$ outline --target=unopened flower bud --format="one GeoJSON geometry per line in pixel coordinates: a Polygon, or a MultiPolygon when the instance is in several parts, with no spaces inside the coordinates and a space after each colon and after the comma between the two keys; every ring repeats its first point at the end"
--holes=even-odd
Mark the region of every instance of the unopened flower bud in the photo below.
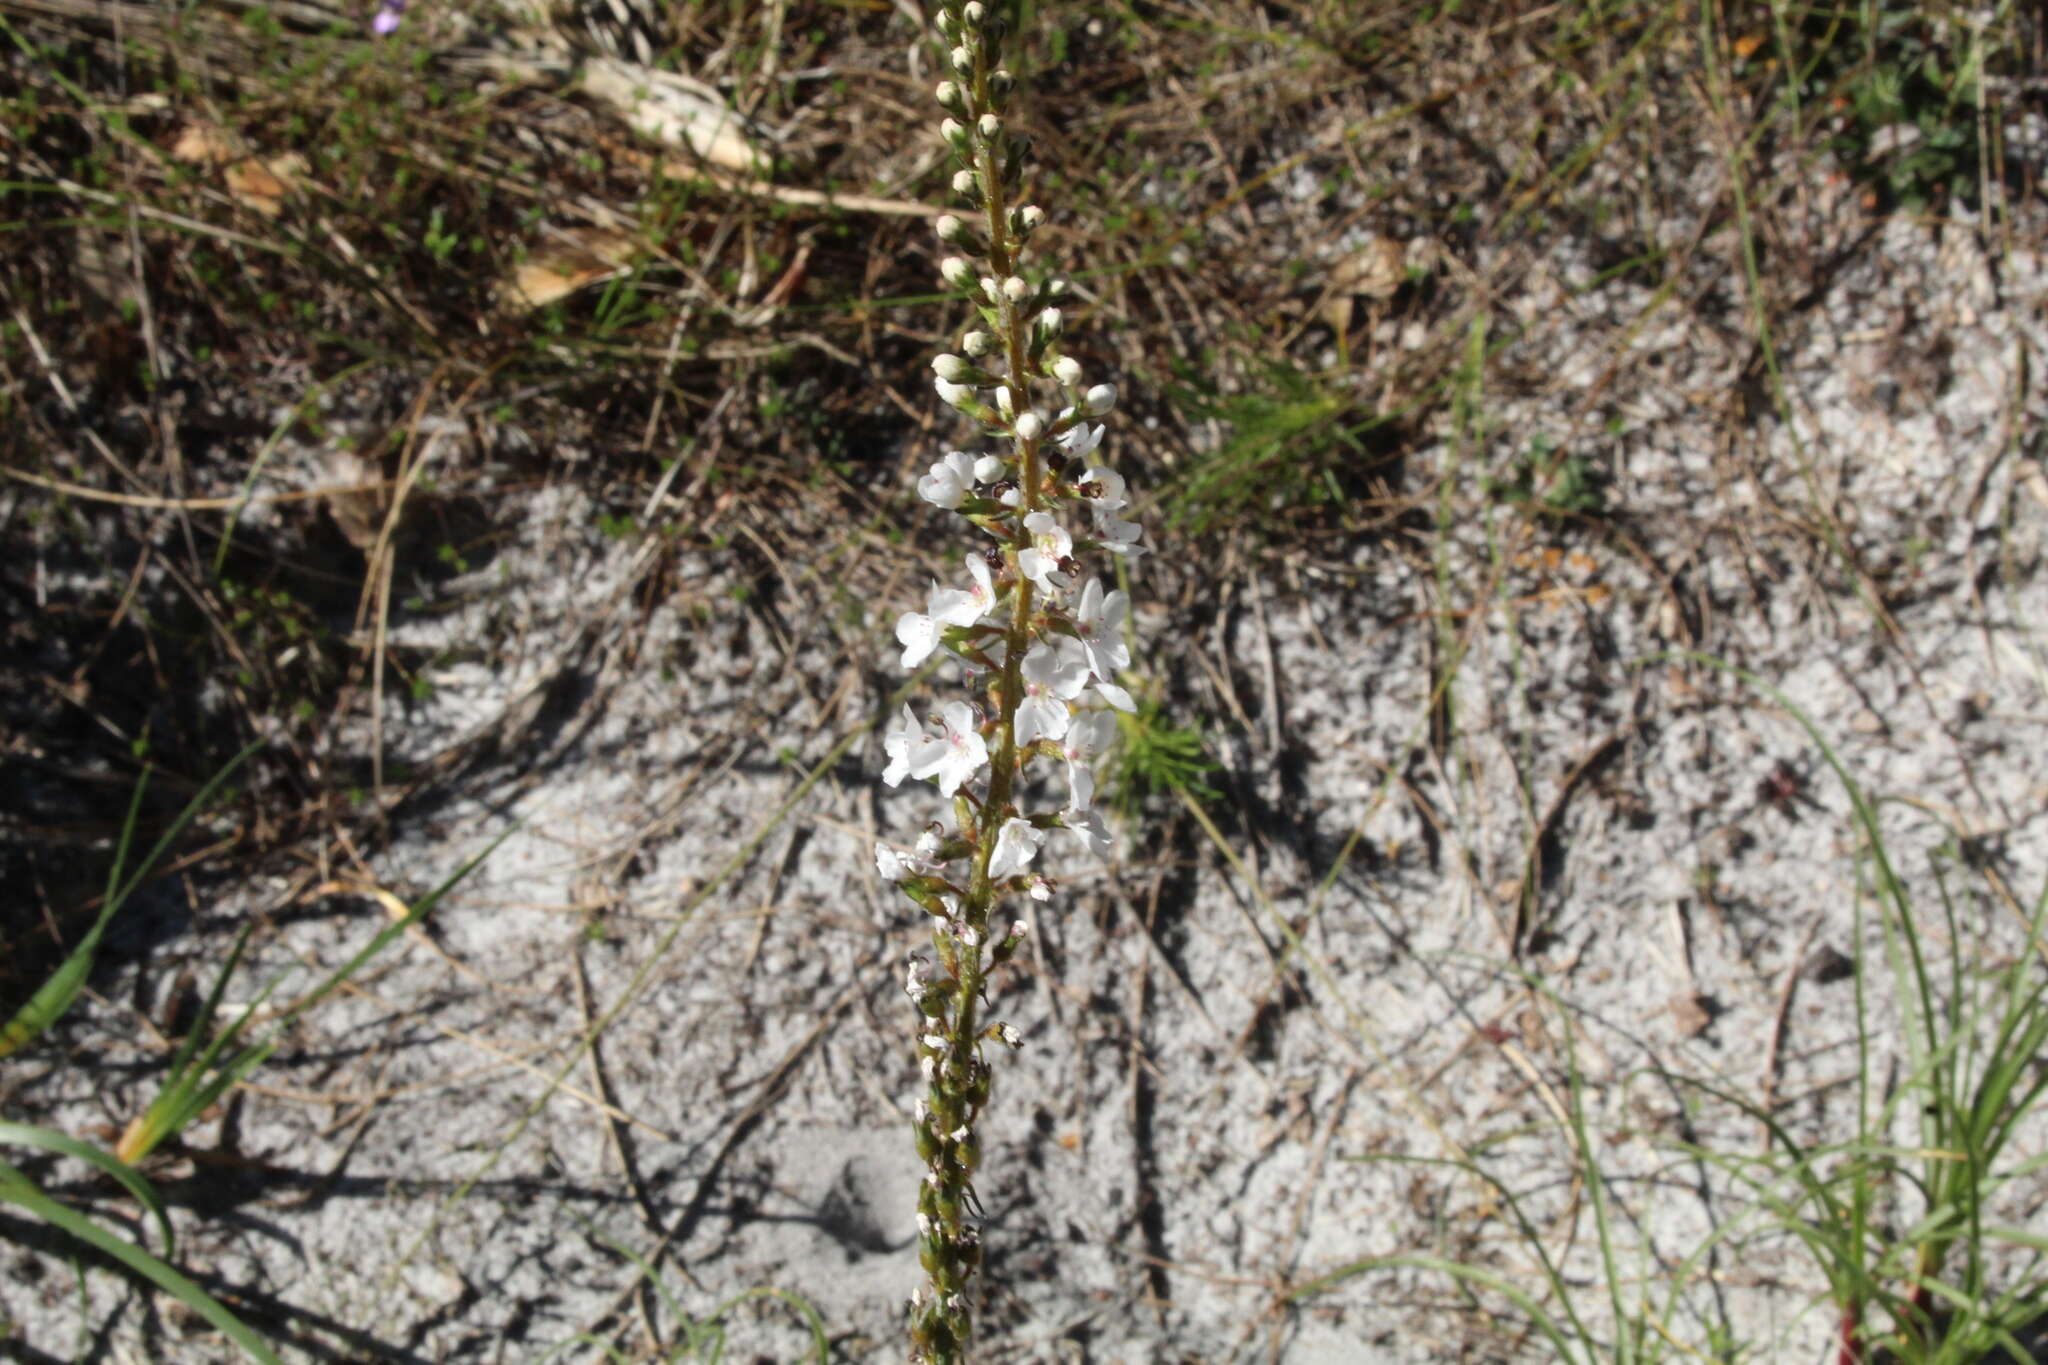
{"type": "Polygon", "coordinates": [[[943,353],[934,357],[930,366],[940,378],[957,383],[966,381],[973,374],[973,368],[958,355],[943,353]]]}
{"type": "Polygon", "coordinates": [[[1012,276],[1002,281],[1001,288],[1002,295],[1013,303],[1021,303],[1030,297],[1031,289],[1027,282],[1020,277],[1012,276]]]}
{"type": "Polygon", "coordinates": [[[943,259],[940,266],[940,275],[948,285],[958,288],[966,288],[971,286],[974,281],[974,271],[971,263],[961,256],[950,256],[943,259]]]}
{"type": "Polygon", "coordinates": [[[995,142],[1002,134],[1002,120],[994,114],[983,114],[977,122],[976,129],[980,137],[986,142],[995,142]]]}
{"type": "Polygon", "coordinates": [[[1106,414],[1114,408],[1117,400],[1117,390],[1114,384],[1103,383],[1095,386],[1088,390],[1085,399],[1086,408],[1090,415],[1099,416],[1106,414]]]}
{"type": "Polygon", "coordinates": [[[1053,307],[1047,307],[1040,312],[1035,321],[1036,328],[1048,338],[1060,336],[1063,324],[1063,317],[1060,309],[1053,307]]]}
{"type": "Polygon", "coordinates": [[[966,225],[959,216],[951,214],[945,214],[938,217],[935,223],[936,234],[941,241],[951,244],[960,244],[967,235],[966,225]]]}
{"type": "Polygon", "coordinates": [[[1000,68],[990,74],[988,83],[991,96],[998,102],[1006,100],[1014,87],[1014,76],[1005,68],[1000,68]]]}
{"type": "Polygon", "coordinates": [[[936,87],[935,94],[937,102],[943,109],[956,114],[964,114],[967,110],[967,102],[961,87],[952,81],[943,81],[936,87]]]}
{"type": "Polygon", "coordinates": [[[949,54],[949,62],[955,72],[963,77],[971,77],[974,70],[973,55],[967,47],[963,45],[952,48],[949,54]]]}
{"type": "Polygon", "coordinates": [[[1002,477],[1007,467],[999,457],[985,453],[977,459],[974,466],[974,475],[978,483],[992,484],[1002,477]]]}
{"type": "Polygon", "coordinates": [[[1027,205],[1018,210],[1017,216],[1019,225],[1025,233],[1033,232],[1044,223],[1046,216],[1042,209],[1035,205],[1027,205]]]}
{"type": "Polygon", "coordinates": [[[1037,413],[1028,411],[1016,418],[1014,428],[1018,438],[1028,441],[1037,440],[1044,432],[1044,423],[1037,413]]]}
{"type": "Polygon", "coordinates": [[[980,283],[983,293],[991,303],[1000,303],[1003,296],[1002,283],[991,276],[981,276],[980,283]]]}
{"type": "Polygon", "coordinates": [[[961,13],[964,21],[970,28],[977,29],[982,27],[986,19],[986,9],[980,0],[971,0],[962,9],[961,13]]]}
{"type": "Polygon", "coordinates": [[[940,130],[944,139],[954,151],[964,157],[972,153],[968,130],[964,124],[950,117],[942,121],[940,130]]]}
{"type": "Polygon", "coordinates": [[[1011,416],[1014,412],[1015,395],[1013,391],[1007,384],[996,390],[998,408],[1005,417],[1011,416]]]}
{"type": "Polygon", "coordinates": [[[949,405],[958,408],[974,402],[974,390],[971,386],[954,383],[939,377],[935,382],[935,388],[941,399],[949,405]]]}
{"type": "Polygon", "coordinates": [[[1082,368],[1078,361],[1069,356],[1063,356],[1052,365],[1052,376],[1062,385],[1069,388],[1077,386],[1082,378],[1082,368]]]}
{"type": "Polygon", "coordinates": [[[971,196],[975,194],[977,189],[977,180],[974,172],[969,169],[964,169],[955,173],[951,181],[952,188],[958,194],[965,196],[971,196]]]}
{"type": "Polygon", "coordinates": [[[978,359],[987,356],[993,348],[993,339],[989,333],[979,330],[975,330],[963,335],[961,343],[963,351],[970,357],[978,359]]]}

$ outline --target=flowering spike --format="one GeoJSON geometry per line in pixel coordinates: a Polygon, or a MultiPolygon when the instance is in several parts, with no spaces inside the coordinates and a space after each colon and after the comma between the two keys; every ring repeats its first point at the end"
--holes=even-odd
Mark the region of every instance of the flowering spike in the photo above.
{"type": "Polygon", "coordinates": [[[1104,587],[1106,555],[1131,565],[1142,548],[1126,484],[1099,453],[1115,385],[1085,386],[1082,364],[1062,352],[1071,312],[1057,305],[1068,283],[1024,263],[1023,250],[1047,216],[1017,194],[1030,141],[1004,113],[1015,80],[999,63],[1006,25],[987,0],[935,0],[950,73],[935,88],[941,135],[956,160],[950,183],[967,205],[933,223],[949,253],[938,272],[972,307],[957,347],[931,360],[937,395],[978,427],[990,450],[946,452],[916,480],[919,498],[975,527],[977,548],[947,582],[932,583],[922,611],[906,612],[895,624],[903,668],[954,659],[966,672],[969,699],[902,711],[884,730],[885,784],[930,780],[949,801],[951,823],[932,821],[910,846],[876,844],[874,866],[929,917],[930,953],[908,962],[903,986],[917,1015],[915,1059],[926,1086],[912,1117],[914,1144],[926,1170],[918,1201],[919,1258],[929,1280],[911,1302],[912,1359],[956,1365],[971,1348],[971,1280],[983,1262],[973,1175],[984,1155],[976,1124],[991,1099],[993,1074],[983,1045],[1020,1046],[1020,1030],[979,1017],[992,998],[989,973],[1016,956],[1027,932],[1025,922],[995,915],[1007,895],[1050,905],[1057,887],[1040,869],[1070,834],[1100,856],[1110,847],[1090,765],[1118,730],[1107,708],[1135,705],[1118,680],[1129,663],[1127,594],[1104,587]],[[1034,763],[1063,769],[1064,808],[1019,809],[1034,763]]]}

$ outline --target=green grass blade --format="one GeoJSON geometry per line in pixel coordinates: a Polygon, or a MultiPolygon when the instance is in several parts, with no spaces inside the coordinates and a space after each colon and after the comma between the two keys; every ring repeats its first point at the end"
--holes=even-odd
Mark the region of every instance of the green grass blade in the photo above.
{"type": "Polygon", "coordinates": [[[266,1365],[284,1365],[281,1360],[261,1339],[201,1287],[146,1250],[115,1235],[97,1223],[47,1196],[12,1165],[0,1160],[0,1198],[19,1205],[56,1228],[106,1254],[166,1292],[221,1331],[252,1359],[266,1365]]]}
{"type": "Polygon", "coordinates": [[[262,744],[259,740],[244,748],[216,773],[187,804],[133,872],[124,879],[123,874],[148,774],[136,786],[109,873],[108,888],[95,924],[60,966],[0,1030],[0,1058],[12,1054],[43,1033],[67,1012],[91,970],[101,938],[116,912],[142,883],[156,863],[232,775],[262,744]]]}
{"type": "Polygon", "coordinates": [[[175,1254],[175,1236],[155,1189],[134,1167],[91,1145],[61,1133],[31,1125],[0,1121],[0,1142],[35,1147],[84,1161],[120,1182],[155,1219],[164,1241],[166,1255],[175,1254]]]}

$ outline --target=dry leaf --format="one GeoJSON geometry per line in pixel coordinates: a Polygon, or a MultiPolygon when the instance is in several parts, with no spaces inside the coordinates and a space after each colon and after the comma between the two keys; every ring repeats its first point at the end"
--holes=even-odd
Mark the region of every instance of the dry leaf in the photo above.
{"type": "Polygon", "coordinates": [[[1339,334],[1349,332],[1355,313],[1354,299],[1358,296],[1382,301],[1397,292],[1406,279],[1406,248],[1392,237],[1376,236],[1333,264],[1329,280],[1330,290],[1317,316],[1339,334]]]}
{"type": "Polygon", "coordinates": [[[266,217],[275,218],[281,210],[284,197],[291,192],[308,167],[305,159],[295,153],[261,160],[249,158],[230,166],[225,173],[226,186],[237,202],[266,217]]]}
{"type": "Polygon", "coordinates": [[[759,148],[759,133],[739,114],[726,105],[715,89],[681,75],[601,58],[586,62],[580,87],[589,96],[616,109],[636,132],[667,146],[687,150],[714,166],[751,175],[766,174],[771,161],[759,148]]]}
{"type": "Polygon", "coordinates": [[[181,129],[170,148],[173,159],[183,164],[213,168],[226,167],[223,178],[227,189],[236,202],[266,217],[277,217],[283,201],[307,170],[307,162],[296,153],[261,159],[244,155],[225,130],[210,124],[192,122],[181,129]]]}
{"type": "Polygon", "coordinates": [[[182,164],[216,166],[235,158],[236,150],[223,130],[213,125],[195,122],[185,125],[174,140],[171,150],[172,158],[182,164]]]}
{"type": "Polygon", "coordinates": [[[1714,1016],[1713,1003],[1709,996],[1687,988],[1674,996],[1668,1009],[1681,1035],[1685,1037],[1696,1037],[1712,1024],[1714,1016]]]}
{"type": "Polygon", "coordinates": [[[1403,243],[1386,236],[1375,236],[1335,264],[1331,272],[1331,286],[1340,293],[1384,300],[1397,292],[1406,279],[1406,249],[1403,243]]]}
{"type": "Polygon", "coordinates": [[[585,229],[566,233],[537,249],[516,267],[511,277],[499,285],[496,305],[504,311],[528,311],[551,304],[588,285],[611,277],[634,257],[640,247],[637,239],[626,233],[601,229],[585,229]]]}

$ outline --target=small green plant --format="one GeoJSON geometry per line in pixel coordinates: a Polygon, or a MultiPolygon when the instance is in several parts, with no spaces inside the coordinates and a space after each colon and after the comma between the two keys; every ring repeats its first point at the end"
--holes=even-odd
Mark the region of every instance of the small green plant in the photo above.
{"type": "Polygon", "coordinates": [[[1492,1191],[1513,1234],[1542,1271],[1535,1286],[1442,1255],[1404,1254],[1363,1259],[1303,1287],[1294,1297],[1307,1300],[1357,1276],[1405,1268],[1432,1271],[1510,1302],[1558,1360],[1587,1365],[1646,1365],[1663,1359],[1756,1360],[1733,1323],[1711,1314],[1692,1341],[1681,1337],[1680,1296],[1719,1248],[1764,1237],[1789,1239],[1806,1250],[1827,1286],[1833,1340],[1827,1365],[1973,1365],[1984,1360],[2038,1360],[2048,1314],[2048,1235],[1995,1220],[1997,1201],[2048,1172],[2048,1157],[2007,1158],[2007,1149],[2048,1092],[2048,886],[2024,913],[2025,947],[2004,966],[1986,970],[1965,959],[1972,916],[1960,913],[1950,875],[1973,860],[1956,840],[1936,851],[1932,869],[1942,908],[1939,937],[1898,876],[1871,802],[1811,721],[1760,679],[1705,656],[1687,657],[1735,674],[1773,699],[1805,728],[1848,794],[1881,927],[1889,973],[1904,1011],[1906,1065],[1886,1084],[1865,989],[1866,963],[1857,968],[1858,1130],[1847,1142],[1816,1143],[1794,1132],[1776,1111],[1724,1087],[1674,1073],[1661,1079],[1754,1119],[1770,1138],[1763,1153],[1733,1152],[1690,1142],[1672,1144],[1682,1160],[1722,1172],[1754,1201],[1749,1212],[1727,1218],[1677,1264],[1626,1265],[1601,1161],[1603,1142],[1587,1125],[1568,1009],[1533,979],[1525,984],[1550,1006],[1565,1036],[1569,1086],[1561,1123],[1592,1221],[1599,1266],[1592,1291],[1551,1252],[1557,1239],[1478,1155],[1370,1158],[1459,1171],[1492,1191]],[[2023,1262],[1995,1284],[1988,1249],[2003,1244],[2023,1262]]]}
{"type": "Polygon", "coordinates": [[[1128,818],[1147,798],[1173,791],[1184,791],[1204,801],[1218,800],[1221,795],[1203,780],[1220,767],[1207,753],[1204,734],[1199,726],[1176,727],[1160,704],[1149,698],[1139,698],[1134,712],[1117,714],[1121,741],[1114,760],[1115,805],[1128,818]]]}
{"type": "Polygon", "coordinates": [[[2011,6],[1996,5],[1973,12],[1896,0],[1854,6],[1787,5],[1778,17],[1777,40],[1758,51],[1787,64],[1788,102],[1821,110],[1834,150],[1858,180],[1876,184],[1892,203],[1919,212],[1949,194],[1974,204],[1986,149],[1981,141],[1983,82],[1995,64],[2024,61],[2010,44],[1993,36],[2012,22],[2011,6]]]}
{"type": "Polygon", "coordinates": [[[428,224],[422,238],[422,244],[429,254],[437,263],[445,265],[460,245],[460,234],[447,228],[444,221],[444,212],[438,205],[431,212],[428,224]]]}
{"type": "Polygon", "coordinates": [[[1608,511],[1603,484],[1597,468],[1581,453],[1561,451],[1552,439],[1540,433],[1531,438],[1526,450],[1515,458],[1508,478],[1485,480],[1485,491],[1506,503],[1565,516],[1599,517],[1608,511]]]}
{"type": "Polygon", "coordinates": [[[1341,505],[1353,495],[1349,485],[1368,450],[1364,438],[1383,423],[1379,416],[1360,413],[1329,378],[1273,359],[1258,363],[1245,392],[1220,394],[1209,377],[1214,367],[1197,361],[1182,366],[1178,382],[1168,391],[1169,400],[1192,421],[1218,423],[1230,433],[1217,447],[1194,457],[1186,471],[1163,493],[1171,524],[1197,535],[1244,520],[1260,523],[1296,508],[1341,505]]]}
{"type": "Polygon", "coordinates": [[[1963,957],[1970,938],[1949,877],[1974,862],[1954,836],[1933,853],[1929,868],[1942,905],[1941,936],[1933,935],[1895,866],[1873,803],[1811,720],[1763,680],[1715,660],[1689,656],[1735,674],[1770,697],[1805,729],[1848,795],[1892,981],[1904,1014],[1906,1067],[1896,1081],[1880,1087],[1864,969],[1857,970],[1858,1133],[1846,1144],[1812,1147],[1749,1097],[1690,1082],[1760,1122],[1772,1143],[1762,1157],[1699,1151],[1751,1190],[1785,1232],[1805,1246],[1826,1279],[1838,1314],[1836,1365],[1966,1365],[2005,1349],[2013,1360],[2029,1359],[2020,1336],[2041,1330],[2048,1307],[2048,1236],[1994,1221],[1993,1207],[2005,1191],[2048,1170],[2048,1156],[2005,1161],[2006,1147],[2048,1091],[2048,937],[2048,885],[2026,913],[2024,948],[2001,970],[1985,970],[1963,957]],[[1994,1286],[1985,1250],[1996,1243],[2030,1253],[2016,1280],[1994,1286]],[[1916,1131],[1904,1146],[1894,1136],[1902,1126],[1916,1131]]]}
{"type": "MultiPolygon", "coordinates": [[[[810,1336],[810,1348],[800,1359],[822,1365],[832,1358],[832,1345],[819,1314],[807,1300],[788,1291],[764,1287],[746,1290],[718,1305],[700,1319],[685,1308],[645,1257],[614,1241],[591,1232],[620,1255],[630,1260],[663,1301],[677,1324],[677,1340],[655,1346],[655,1358],[664,1365],[682,1365],[687,1362],[717,1365],[724,1360],[727,1343],[726,1322],[741,1305],[758,1301],[784,1305],[796,1315],[810,1336]]],[[[621,1364],[646,1357],[624,1355],[603,1339],[585,1334],[556,1345],[542,1359],[549,1362],[576,1346],[598,1346],[607,1359],[621,1364]]]]}

